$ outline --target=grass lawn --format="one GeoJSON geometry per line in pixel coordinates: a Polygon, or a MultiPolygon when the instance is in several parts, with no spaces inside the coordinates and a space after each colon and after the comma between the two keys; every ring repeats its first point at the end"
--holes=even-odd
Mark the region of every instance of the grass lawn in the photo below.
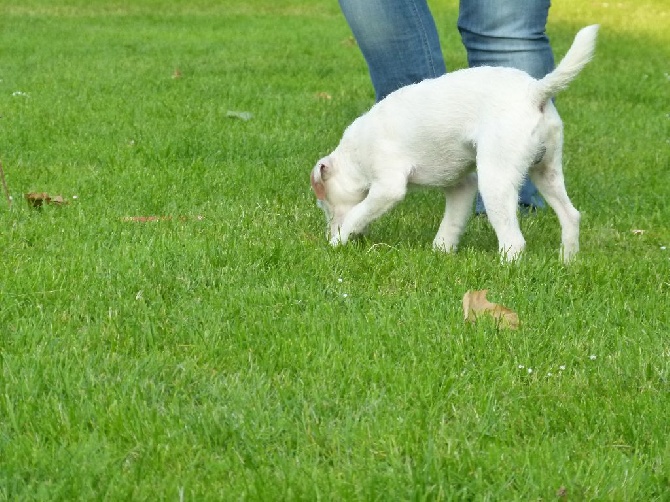
{"type": "MultiPolygon", "coordinates": [[[[485,219],[472,219],[456,255],[435,254],[430,247],[444,209],[440,193],[420,190],[372,226],[365,240],[332,250],[325,239],[325,223],[308,184],[313,162],[335,147],[344,128],[374,102],[365,65],[334,0],[137,0],[5,0],[0,6],[0,155],[14,204],[0,203],[0,500],[659,500],[670,500],[670,32],[667,0],[561,1],[552,6],[548,31],[558,60],[580,27],[596,22],[602,25],[596,58],[556,102],[565,123],[565,169],[568,191],[582,215],[582,252],[569,268],[559,261],[560,226],[551,210],[521,221],[529,247],[519,264],[501,265],[493,231],[485,219]],[[522,323],[518,330],[498,329],[491,320],[465,324],[460,301],[467,290],[488,288],[490,299],[516,310],[522,323]],[[33,209],[22,198],[28,191],[62,195],[70,204],[33,209]]],[[[432,1],[449,68],[465,67],[465,55],[455,27],[456,1],[432,1]]]]}

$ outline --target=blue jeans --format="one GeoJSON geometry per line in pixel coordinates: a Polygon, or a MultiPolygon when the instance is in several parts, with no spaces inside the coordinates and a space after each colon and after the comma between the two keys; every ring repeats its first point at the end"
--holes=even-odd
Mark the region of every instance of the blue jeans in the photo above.
{"type": "MultiPolygon", "coordinates": [[[[378,101],[400,87],[445,74],[446,68],[434,19],[425,0],[338,0],[341,8],[367,63],[378,101]]],[[[460,0],[458,26],[470,66],[505,66],[519,68],[540,79],[554,68],[553,54],[545,30],[551,0],[460,0]]],[[[519,194],[520,205],[543,208],[544,203],[532,183],[527,179],[519,194]]],[[[483,204],[478,196],[476,211],[484,212],[483,204]]]]}

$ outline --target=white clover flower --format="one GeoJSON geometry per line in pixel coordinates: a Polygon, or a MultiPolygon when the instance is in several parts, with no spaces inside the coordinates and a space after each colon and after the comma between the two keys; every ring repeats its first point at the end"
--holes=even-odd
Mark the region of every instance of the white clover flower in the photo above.
{"type": "Polygon", "coordinates": [[[524,369],[525,367],[525,366],[520,364],[519,366],[518,364],[518,369],[524,369]]]}
{"type": "Polygon", "coordinates": [[[590,355],[589,358],[591,360],[596,360],[597,358],[597,356],[595,355],[590,355]]]}
{"type": "Polygon", "coordinates": [[[349,295],[346,293],[342,294],[343,299],[344,298],[347,298],[349,295]]]}
{"type": "Polygon", "coordinates": [[[532,374],[533,373],[533,369],[532,368],[528,368],[527,371],[528,374],[532,374]]]}
{"type": "Polygon", "coordinates": [[[564,365],[560,365],[559,368],[560,371],[562,371],[566,369],[566,366],[564,365]]]}

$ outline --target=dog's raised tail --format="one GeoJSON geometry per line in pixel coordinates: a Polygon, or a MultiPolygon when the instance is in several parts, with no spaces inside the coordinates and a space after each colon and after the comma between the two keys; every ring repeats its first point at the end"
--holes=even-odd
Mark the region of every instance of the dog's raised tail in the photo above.
{"type": "Polygon", "coordinates": [[[570,83],[593,57],[595,50],[596,41],[599,25],[590,25],[580,30],[577,34],[569,50],[556,68],[550,73],[538,81],[539,86],[538,103],[541,106],[570,83]]]}

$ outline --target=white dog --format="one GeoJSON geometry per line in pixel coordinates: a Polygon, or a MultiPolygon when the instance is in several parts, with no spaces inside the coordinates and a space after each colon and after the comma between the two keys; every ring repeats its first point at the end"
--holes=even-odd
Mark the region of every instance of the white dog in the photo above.
{"type": "Polygon", "coordinates": [[[554,71],[538,81],[519,70],[501,67],[480,67],[461,70],[399,89],[375,105],[347,128],[339,145],[332,153],[318,162],[311,173],[311,186],[329,222],[330,242],[333,246],[344,244],[404,198],[408,184],[441,187],[447,198],[445,214],[433,243],[434,248],[446,251],[455,250],[472,208],[477,189],[481,192],[488,217],[497,235],[500,251],[507,260],[515,260],[526,246],[516,215],[519,189],[527,173],[556,214],[562,229],[562,256],[566,263],[578,252],[580,214],[571,203],[565,189],[562,168],[562,123],[551,98],[570,83],[594,55],[598,24],[581,29],[564,58],[554,71]]]}

